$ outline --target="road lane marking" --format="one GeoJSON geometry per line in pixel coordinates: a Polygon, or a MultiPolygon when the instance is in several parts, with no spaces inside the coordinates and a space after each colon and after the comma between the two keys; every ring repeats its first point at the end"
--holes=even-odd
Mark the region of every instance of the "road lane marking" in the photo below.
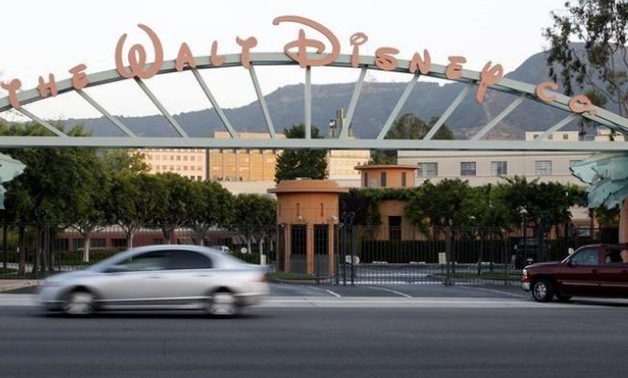
{"type": "Polygon", "coordinates": [[[483,288],[479,287],[459,286],[460,287],[465,289],[469,289],[483,291],[494,293],[502,295],[506,295],[511,296],[517,298],[525,298],[527,297],[524,291],[522,289],[520,293],[516,293],[505,291],[494,289],[483,288]]]}
{"type": "Polygon", "coordinates": [[[398,291],[392,289],[380,287],[369,286],[369,288],[376,290],[379,290],[389,292],[398,295],[402,297],[408,298],[412,298],[412,296],[408,295],[398,291]]]}

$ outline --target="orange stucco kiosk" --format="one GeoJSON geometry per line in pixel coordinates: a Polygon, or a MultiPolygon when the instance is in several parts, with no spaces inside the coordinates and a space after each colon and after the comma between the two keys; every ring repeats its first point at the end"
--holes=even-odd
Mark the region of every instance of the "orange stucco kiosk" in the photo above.
{"type": "Polygon", "coordinates": [[[342,188],[335,181],[324,180],[298,179],[281,181],[273,188],[267,191],[277,195],[277,212],[278,238],[277,243],[278,257],[278,271],[295,272],[321,275],[335,273],[335,231],[339,217],[339,194],[348,192],[348,188],[342,188]]]}

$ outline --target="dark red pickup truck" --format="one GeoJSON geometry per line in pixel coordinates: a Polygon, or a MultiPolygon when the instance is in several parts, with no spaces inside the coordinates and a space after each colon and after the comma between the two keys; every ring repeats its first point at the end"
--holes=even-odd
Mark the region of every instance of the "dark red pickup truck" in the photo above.
{"type": "Polygon", "coordinates": [[[620,297],[628,297],[628,244],[618,244],[614,245],[601,244],[583,246],[563,260],[559,262],[538,263],[529,265],[524,268],[521,282],[523,290],[531,292],[533,298],[540,302],[546,302],[551,300],[555,297],[560,301],[567,301],[573,296],[620,297]]]}

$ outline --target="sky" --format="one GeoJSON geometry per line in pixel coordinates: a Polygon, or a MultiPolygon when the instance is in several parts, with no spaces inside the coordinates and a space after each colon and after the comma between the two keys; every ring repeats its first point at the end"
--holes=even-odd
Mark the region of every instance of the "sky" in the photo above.
{"type": "MultiPolygon", "coordinates": [[[[17,78],[22,81],[22,90],[37,87],[39,77],[53,73],[57,81],[69,78],[68,70],[83,62],[88,74],[115,69],[115,46],[122,34],[128,34],[125,52],[134,42],[150,46],[146,34],[136,26],[143,23],[153,29],[163,44],[165,60],[175,59],[181,43],[186,42],[195,56],[209,56],[211,42],[217,41],[221,54],[240,53],[235,37],[245,38],[256,36],[258,43],[252,52],[282,52],[285,44],[295,39],[301,26],[293,23],[272,24],[277,16],[296,15],[315,20],[330,29],[339,38],[342,54],[351,54],[350,36],[356,32],[364,32],[370,40],[361,47],[361,55],[373,55],[377,48],[385,46],[399,48],[398,58],[409,60],[415,52],[429,50],[433,63],[447,65],[449,56],[466,56],[465,69],[479,71],[487,61],[502,64],[505,72],[513,71],[528,57],[548,47],[541,31],[552,24],[550,12],[563,9],[564,0],[468,0],[393,2],[371,2],[348,0],[289,1],[285,0],[164,1],[124,0],[90,1],[78,0],[21,0],[4,3],[2,21],[3,37],[0,41],[0,81],[5,82],[17,78]]],[[[157,76],[145,81],[172,114],[209,108],[209,104],[189,71],[157,76]]],[[[128,116],[157,114],[158,110],[143,94],[132,79],[85,90],[113,114],[128,116]]],[[[203,70],[202,74],[223,108],[240,107],[256,99],[249,73],[242,67],[213,70],[203,70]]],[[[28,110],[43,118],[54,119],[100,117],[99,113],[73,92],[27,105],[28,110]]],[[[267,94],[282,86],[304,82],[304,71],[298,67],[261,68],[257,73],[263,92],[267,94]]],[[[355,82],[360,71],[348,69],[313,70],[312,83],[355,82]]],[[[407,75],[374,72],[366,79],[374,81],[407,81],[407,75]]],[[[307,36],[322,38],[306,27],[307,36]]],[[[0,117],[10,118],[16,114],[4,112],[0,117]]],[[[8,96],[6,90],[0,90],[0,97],[8,96]]]]}

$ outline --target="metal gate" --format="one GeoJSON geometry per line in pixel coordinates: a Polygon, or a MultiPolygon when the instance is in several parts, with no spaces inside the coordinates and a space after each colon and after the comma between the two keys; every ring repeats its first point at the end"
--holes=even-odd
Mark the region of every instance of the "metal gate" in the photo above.
{"type": "Polygon", "coordinates": [[[389,240],[389,234],[398,234],[397,230],[390,230],[385,238],[374,228],[341,224],[338,228],[337,249],[338,263],[335,283],[339,285],[398,284],[488,284],[515,285],[519,283],[521,269],[515,269],[512,243],[509,239],[497,238],[489,233],[479,233],[468,230],[435,230],[433,238],[417,240],[389,240]]]}

